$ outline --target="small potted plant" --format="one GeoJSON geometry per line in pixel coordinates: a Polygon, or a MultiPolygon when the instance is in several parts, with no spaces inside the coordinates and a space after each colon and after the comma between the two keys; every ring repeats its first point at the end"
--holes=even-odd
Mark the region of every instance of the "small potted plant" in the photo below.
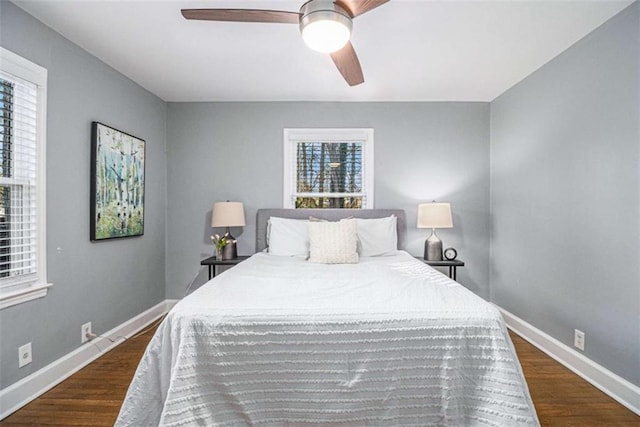
{"type": "Polygon", "coordinates": [[[223,258],[223,250],[224,248],[227,244],[227,240],[226,236],[220,236],[217,234],[211,236],[211,239],[215,249],[216,250],[215,255],[217,260],[222,260],[223,258]]]}

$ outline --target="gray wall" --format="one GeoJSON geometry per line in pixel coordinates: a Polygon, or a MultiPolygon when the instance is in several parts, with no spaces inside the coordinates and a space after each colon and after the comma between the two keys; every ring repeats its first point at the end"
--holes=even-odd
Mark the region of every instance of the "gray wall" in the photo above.
{"type": "Polygon", "coordinates": [[[2,46],[48,69],[47,172],[47,234],[48,280],[54,284],[47,297],[19,305],[0,311],[0,389],[5,387],[77,348],[80,344],[80,326],[92,320],[94,333],[102,333],[118,325],[163,300],[165,295],[164,263],[165,259],[165,201],[166,175],[165,134],[166,104],[94,57],[51,30],[9,2],[0,1],[0,41],[2,46]],[[92,120],[97,120],[147,140],[145,236],[101,243],[89,243],[90,126],[92,120]],[[18,370],[17,348],[28,342],[32,343],[34,362],[18,370]]]}
{"type": "Polygon", "coordinates": [[[572,346],[575,327],[587,333],[585,355],[635,384],[640,386],[640,193],[639,157],[640,85],[639,49],[640,43],[640,4],[637,2],[491,103],[491,297],[494,302],[568,345],[572,346]]]}
{"type": "MultiPolygon", "coordinates": [[[[228,200],[244,202],[247,226],[232,233],[239,238],[239,254],[251,254],[254,250],[255,214],[258,208],[282,207],[283,191],[283,128],[308,127],[370,127],[375,129],[374,141],[375,208],[400,208],[406,210],[408,225],[408,251],[421,256],[428,231],[415,229],[417,203],[434,200],[451,201],[455,228],[438,231],[445,245],[456,247],[466,266],[459,270],[459,281],[479,294],[488,297],[489,197],[489,105],[485,103],[274,103],[172,103],[168,104],[167,129],[167,298],[181,298],[187,285],[200,269],[199,260],[212,255],[210,218],[212,202],[228,200]]],[[[196,279],[196,286],[206,280],[202,272],[196,279]]]]}

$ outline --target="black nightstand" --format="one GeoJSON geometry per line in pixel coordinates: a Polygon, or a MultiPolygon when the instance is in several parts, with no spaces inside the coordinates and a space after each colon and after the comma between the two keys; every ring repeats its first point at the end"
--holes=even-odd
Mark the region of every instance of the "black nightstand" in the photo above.
{"type": "Polygon", "coordinates": [[[216,276],[216,266],[232,266],[236,265],[245,260],[251,256],[238,256],[237,258],[228,260],[217,260],[215,256],[213,256],[208,258],[201,261],[201,265],[208,265],[209,280],[216,276]]]}
{"type": "Polygon", "coordinates": [[[446,260],[436,261],[426,260],[422,257],[414,257],[417,259],[431,266],[436,267],[449,267],[449,277],[454,280],[456,280],[457,267],[462,267],[466,264],[462,261],[458,260],[446,260]]]}

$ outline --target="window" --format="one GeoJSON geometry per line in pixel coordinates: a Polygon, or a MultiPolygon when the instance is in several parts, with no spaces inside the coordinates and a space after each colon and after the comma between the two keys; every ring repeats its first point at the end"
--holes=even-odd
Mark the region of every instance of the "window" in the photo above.
{"type": "Polygon", "coordinates": [[[47,290],[46,271],[44,166],[46,85],[47,70],[5,49],[0,47],[0,309],[46,295],[47,290]]]}
{"type": "Polygon", "coordinates": [[[373,129],[284,129],[284,208],[373,208],[373,129]]]}

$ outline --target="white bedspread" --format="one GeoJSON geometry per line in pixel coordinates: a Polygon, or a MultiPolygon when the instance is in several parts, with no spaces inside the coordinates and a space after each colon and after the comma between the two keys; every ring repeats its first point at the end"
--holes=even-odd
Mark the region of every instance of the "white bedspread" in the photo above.
{"type": "Polygon", "coordinates": [[[500,426],[539,425],[519,364],[498,310],[460,285],[401,251],[396,257],[364,258],[356,265],[317,265],[298,259],[258,254],[215,278],[178,303],[158,329],[143,356],[120,412],[116,426],[240,426],[253,425],[412,426],[500,426]]]}

